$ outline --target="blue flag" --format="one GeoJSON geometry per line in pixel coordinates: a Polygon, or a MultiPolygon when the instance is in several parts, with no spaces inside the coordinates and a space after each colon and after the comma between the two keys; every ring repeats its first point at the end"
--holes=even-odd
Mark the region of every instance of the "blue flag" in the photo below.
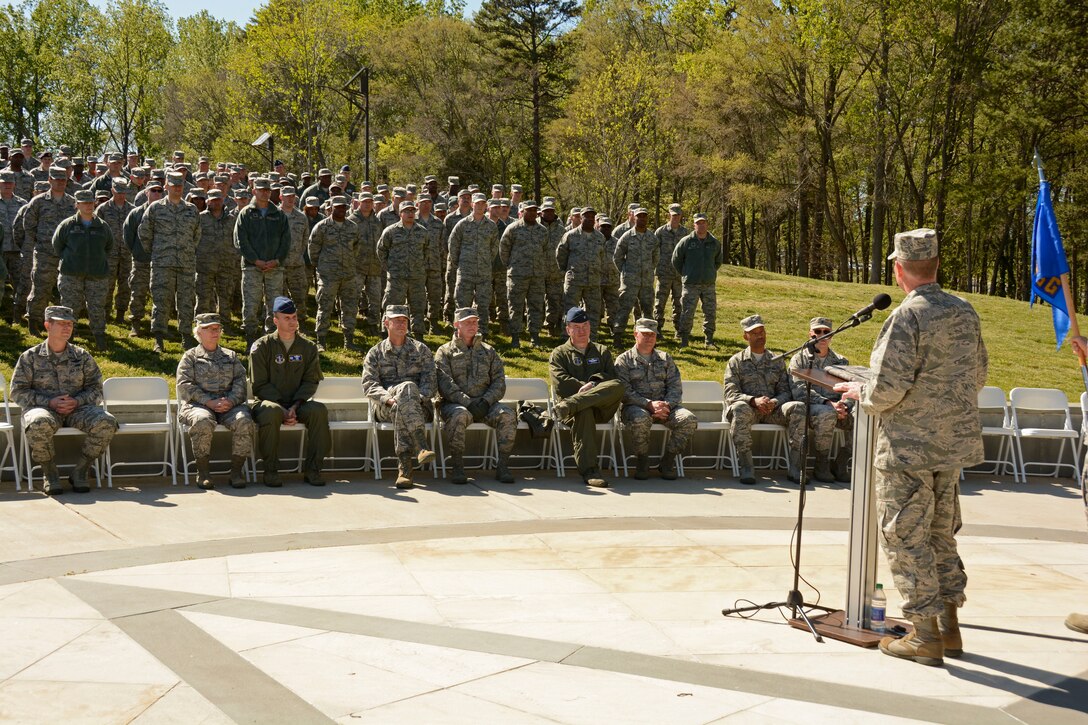
{"type": "Polygon", "coordinates": [[[1070,318],[1064,294],[1061,276],[1070,271],[1051,201],[1049,182],[1041,180],[1034,222],[1031,265],[1033,286],[1032,305],[1037,296],[1051,305],[1057,348],[1060,349],[1069,331],[1070,318]]]}

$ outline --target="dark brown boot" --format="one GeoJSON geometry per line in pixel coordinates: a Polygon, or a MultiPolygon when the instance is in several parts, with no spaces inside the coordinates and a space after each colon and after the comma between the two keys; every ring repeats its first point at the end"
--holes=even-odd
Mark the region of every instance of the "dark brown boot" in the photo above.
{"type": "Polygon", "coordinates": [[[667,480],[675,480],[677,477],[677,467],[676,463],[677,453],[674,451],[666,451],[663,456],[659,464],[659,472],[662,479],[667,480]]]}
{"type": "Polygon", "coordinates": [[[211,490],[215,488],[210,476],[210,462],[208,457],[203,457],[196,460],[197,476],[197,485],[204,490],[211,490]]]}
{"type": "Polygon", "coordinates": [[[229,484],[232,488],[241,489],[245,488],[247,484],[244,471],[244,467],[246,460],[246,456],[232,456],[231,463],[231,468],[229,476],[229,484]]]}

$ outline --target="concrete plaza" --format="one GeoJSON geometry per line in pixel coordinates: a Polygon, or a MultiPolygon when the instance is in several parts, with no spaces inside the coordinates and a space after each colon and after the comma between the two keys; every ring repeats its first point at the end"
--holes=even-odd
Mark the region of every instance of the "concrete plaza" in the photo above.
{"type": "MultiPolygon", "coordinates": [[[[529,474],[510,487],[481,474],[467,487],[424,478],[422,487],[404,492],[362,473],[316,489],[290,477],[283,489],[203,490],[154,481],[119,480],[117,488],[55,498],[5,489],[0,501],[0,721],[35,723],[375,722],[562,723],[833,723],[921,721],[967,723],[1088,723],[1088,638],[1062,626],[1069,611],[1088,611],[1088,536],[1079,494],[1068,479],[1009,480],[970,476],[963,485],[961,551],[970,578],[963,622],[966,655],[933,669],[832,640],[820,644],[769,609],[748,620],[720,616],[739,599],[759,603],[783,599],[793,581],[789,555],[799,491],[780,474],[749,488],[720,473],[671,482],[615,480],[613,490],[589,490],[574,479],[529,474]]],[[[817,485],[808,493],[802,560],[805,599],[839,607],[844,603],[849,493],[845,485],[817,485]]],[[[889,590],[889,614],[898,615],[898,599],[881,557],[880,579],[889,590]]]]}

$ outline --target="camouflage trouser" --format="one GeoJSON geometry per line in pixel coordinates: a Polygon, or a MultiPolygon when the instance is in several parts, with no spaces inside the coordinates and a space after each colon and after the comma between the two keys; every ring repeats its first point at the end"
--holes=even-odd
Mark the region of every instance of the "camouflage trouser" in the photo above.
{"type": "Polygon", "coordinates": [[[218,312],[225,321],[230,319],[230,300],[233,293],[233,284],[234,280],[231,269],[221,263],[206,270],[198,269],[195,280],[196,290],[196,313],[218,312]]]}
{"type": "Polygon", "coordinates": [[[244,404],[237,405],[224,413],[216,413],[203,406],[187,403],[180,408],[179,420],[182,427],[190,436],[194,458],[207,458],[210,454],[214,430],[218,423],[232,430],[232,456],[249,456],[252,450],[257,428],[248,406],[244,404]]]}
{"type": "Polygon", "coordinates": [[[549,275],[545,279],[546,320],[549,330],[554,333],[562,331],[563,327],[562,321],[566,310],[562,308],[564,293],[563,276],[549,275]]]}
{"type": "Polygon", "coordinates": [[[489,308],[492,292],[490,278],[480,279],[468,279],[459,272],[456,276],[456,282],[454,296],[457,308],[471,306],[475,307],[479,316],[479,327],[481,334],[486,334],[489,314],[489,308]]]}
{"type": "Polygon", "coordinates": [[[262,271],[251,265],[246,265],[242,271],[242,310],[244,329],[247,336],[261,334],[262,330],[269,331],[274,328],[272,322],[272,310],[275,298],[283,294],[284,280],[284,269],[278,266],[270,270],[262,271]],[[257,318],[263,303],[265,313],[263,321],[257,318]]]}
{"type": "MultiPolygon", "coordinates": [[[[812,420],[812,444],[808,450],[823,454],[829,453],[832,445],[836,423],[838,419],[837,413],[834,408],[826,404],[815,404],[809,406],[812,420]]],[[[799,401],[793,401],[799,403],[790,411],[789,440],[789,445],[792,450],[800,451],[805,427],[805,406],[799,401]],[[795,416],[798,420],[794,421],[795,416]]]]}
{"type": "Polygon", "coordinates": [[[752,437],[751,426],[756,423],[767,423],[787,426],[789,440],[800,440],[801,431],[796,429],[804,426],[804,417],[795,413],[798,408],[803,409],[803,404],[797,400],[784,403],[768,414],[761,413],[744,401],[737,401],[727,407],[726,416],[731,425],[731,434],[734,446],[738,454],[750,453],[752,448],[752,437]]]}
{"type": "MultiPolygon", "coordinates": [[[[629,433],[632,446],[632,452],[636,455],[648,455],[652,425],[654,421],[651,414],[643,408],[635,405],[625,405],[621,412],[622,425],[629,433]]],[[[686,450],[688,442],[698,427],[698,417],[684,407],[673,407],[663,425],[671,432],[666,448],[668,452],[681,452],[686,450]]]]}
{"type": "Polygon", "coordinates": [[[308,298],[311,274],[305,265],[284,266],[283,293],[291,298],[295,303],[300,324],[307,319],[308,298]]]}
{"type": "Polygon", "coordinates": [[[152,300],[151,327],[152,333],[161,334],[167,333],[170,310],[173,305],[177,311],[178,331],[186,336],[191,334],[195,304],[195,281],[194,274],[191,270],[173,267],[161,268],[153,264],[151,269],[150,288],[152,300]]]}
{"type": "Polygon", "coordinates": [[[427,294],[425,277],[404,278],[399,276],[389,275],[386,284],[382,305],[383,309],[391,305],[402,305],[406,304],[410,307],[411,319],[411,327],[415,337],[422,340],[426,327],[427,294]]]}
{"type": "Polygon", "coordinates": [[[384,290],[384,279],[381,273],[371,274],[372,275],[357,274],[356,278],[358,289],[359,308],[362,312],[365,304],[365,318],[368,324],[376,327],[380,326],[383,316],[383,310],[381,306],[382,297],[384,290]]]}
{"type": "MultiPolygon", "coordinates": [[[[466,427],[473,422],[473,416],[464,406],[453,403],[442,403],[440,410],[441,417],[448,445],[447,454],[455,456],[463,455],[465,447],[466,427]]],[[[513,411],[507,406],[500,403],[494,403],[482,422],[494,429],[500,458],[508,456],[514,445],[517,426],[517,420],[513,411]]]]}
{"type": "Polygon", "coordinates": [[[596,335],[600,325],[601,317],[601,293],[599,284],[585,285],[573,283],[569,280],[565,282],[563,304],[565,311],[575,306],[581,305],[590,319],[591,327],[591,339],[596,339],[596,335]]]}
{"type": "Polygon", "coordinates": [[[395,385],[387,389],[390,394],[396,401],[396,405],[390,406],[377,403],[373,403],[376,421],[394,423],[395,452],[399,455],[406,453],[417,454],[419,449],[415,437],[417,432],[425,431],[425,424],[433,419],[433,406],[430,400],[423,400],[418,387],[415,382],[407,381],[395,385]]]}
{"type": "Polygon", "coordinates": [[[93,335],[105,334],[108,299],[109,279],[103,277],[97,278],[65,274],[60,274],[57,281],[61,304],[71,308],[78,319],[85,304],[86,305],[89,327],[93,335]]]}
{"type": "Polygon", "coordinates": [[[41,323],[44,318],[44,312],[53,297],[58,274],[59,258],[53,254],[36,247],[33,252],[32,283],[28,300],[28,311],[31,320],[41,323]]]}
{"type": "Polygon", "coordinates": [[[617,283],[610,283],[601,285],[602,307],[602,315],[607,315],[607,329],[612,330],[618,322],[620,304],[619,288],[617,283]]]}
{"type": "Polygon", "coordinates": [[[959,500],[959,469],[932,471],[891,471],[876,469],[877,518],[880,525],[880,541],[888,560],[895,584],[903,599],[902,612],[909,619],[933,617],[942,613],[945,603],[963,604],[966,600],[964,592],[967,580],[963,563],[958,553],[955,536],[962,525],[959,500]]]}
{"type": "Polygon", "coordinates": [[[658,276],[655,298],[654,317],[658,324],[659,335],[664,331],[665,308],[671,295],[672,301],[672,321],[674,330],[679,330],[682,316],[682,281],[679,275],[675,274],[669,277],[658,276]]]}
{"type": "Polygon", "coordinates": [[[652,284],[641,284],[637,280],[625,279],[621,281],[619,296],[619,303],[616,320],[612,327],[614,334],[621,334],[626,330],[631,312],[637,302],[644,314],[648,314],[653,308],[653,289],[652,284]]]}
{"type": "Polygon", "coordinates": [[[97,405],[82,405],[66,416],[62,416],[47,408],[37,407],[24,411],[22,425],[30,449],[32,461],[41,464],[52,460],[54,456],[54,435],[59,428],[64,426],[76,428],[86,434],[82,447],[82,454],[88,458],[95,459],[102,455],[118,428],[117,424],[113,416],[97,405]]]}
{"type": "Polygon", "coordinates": [[[13,310],[17,317],[25,313],[30,289],[30,272],[28,261],[21,252],[17,252],[12,260],[8,261],[8,276],[12,282],[13,296],[13,310]]]}
{"type": "Polygon", "coordinates": [[[516,330],[519,334],[524,328],[526,311],[528,314],[528,329],[531,336],[536,336],[542,327],[544,310],[544,282],[539,276],[525,277],[518,277],[508,276],[506,281],[507,295],[509,306],[509,330],[512,335],[516,330]]]}
{"type": "Polygon", "coordinates": [[[491,286],[493,293],[490,305],[492,310],[495,314],[496,320],[501,323],[506,322],[508,318],[507,274],[505,269],[493,271],[491,286]]]}
{"type": "Polygon", "coordinates": [[[344,334],[354,333],[358,307],[358,293],[355,277],[345,277],[335,278],[327,277],[319,272],[316,296],[317,305],[316,326],[316,334],[320,336],[326,335],[331,326],[331,318],[334,312],[336,299],[340,299],[340,325],[344,334]]]}
{"type": "Polygon", "coordinates": [[[426,276],[427,306],[427,317],[432,323],[437,323],[443,319],[444,283],[444,275],[440,269],[429,269],[426,276]]]}
{"type": "Polygon", "coordinates": [[[690,334],[694,321],[696,305],[701,299],[704,318],[703,331],[705,336],[713,336],[716,329],[716,289],[714,283],[706,284],[684,284],[682,290],[682,315],[678,332],[685,334],[690,334]]]}
{"type": "MultiPolygon", "coordinates": [[[[10,283],[12,291],[12,297],[13,301],[18,299],[18,289],[20,277],[21,256],[19,251],[12,251],[8,252],[3,252],[4,265],[7,270],[7,279],[10,283]]],[[[5,293],[0,289],[0,302],[5,293]]]]}
{"type": "Polygon", "coordinates": [[[130,320],[135,321],[142,319],[146,308],[150,285],[150,273],[151,267],[150,263],[133,260],[132,268],[129,275],[129,284],[131,297],[129,306],[130,320]]]}
{"type": "Polygon", "coordinates": [[[128,307],[131,293],[129,283],[129,278],[132,261],[131,252],[123,243],[120,248],[115,247],[109,259],[108,288],[105,305],[105,313],[108,315],[111,308],[115,309],[118,316],[122,316],[128,307]]]}

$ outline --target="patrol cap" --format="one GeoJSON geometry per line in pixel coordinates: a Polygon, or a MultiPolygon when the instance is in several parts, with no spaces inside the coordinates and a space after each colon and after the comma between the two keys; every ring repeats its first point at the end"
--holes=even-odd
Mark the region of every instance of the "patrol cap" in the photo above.
{"type": "Polygon", "coordinates": [[[16,149],[12,150],[10,155],[13,156],[17,154],[21,157],[25,158],[25,156],[21,150],[19,149],[16,149]]]}
{"type": "Polygon", "coordinates": [[[451,185],[459,184],[459,177],[457,176],[448,176],[447,179],[447,183],[451,185]]]}
{"type": "Polygon", "coordinates": [[[72,166],[85,166],[85,161],[84,157],[75,157],[71,159],[72,166]]]}
{"type": "Polygon", "coordinates": [[[415,200],[415,204],[418,209],[421,204],[433,204],[433,201],[430,196],[424,195],[415,200]]]}
{"type": "MultiPolygon", "coordinates": [[[[109,199],[111,195],[110,191],[105,189],[98,189],[94,194],[94,200],[103,199],[109,199]]],[[[76,192],[77,202],[79,201],[78,196],[82,190],[76,192]]]]}
{"type": "Polygon", "coordinates": [[[493,184],[491,188],[493,192],[494,191],[500,191],[500,192],[504,190],[504,186],[501,184],[493,184]]]}
{"type": "Polygon", "coordinates": [[[335,183],[342,186],[346,185],[347,179],[343,174],[337,174],[334,179],[335,183]]]}
{"type": "Polygon", "coordinates": [[[920,228],[911,231],[896,233],[894,240],[894,251],[886,258],[912,261],[931,259],[938,256],[938,244],[935,230],[927,228],[920,228]]]}
{"type": "Polygon", "coordinates": [[[58,320],[75,322],[76,320],[73,310],[70,307],[58,305],[51,305],[46,308],[44,315],[44,320],[58,320]]]}
{"type": "Polygon", "coordinates": [[[67,145],[61,144],[59,148],[60,153],[69,156],[71,155],[71,147],[67,145]]]}
{"type": "Polygon", "coordinates": [[[433,210],[436,212],[443,211],[447,211],[447,205],[442,202],[438,202],[433,205],[433,210]]]}
{"type": "Polygon", "coordinates": [[[133,168],[130,172],[130,177],[134,176],[136,177],[143,178],[148,175],[148,170],[142,166],[133,168]]]}
{"type": "Polygon", "coordinates": [[[209,163],[211,159],[207,156],[199,156],[198,159],[198,163],[209,163]]]}
{"type": "Polygon", "coordinates": [[[576,215],[581,215],[582,211],[582,207],[572,207],[569,213],[571,216],[576,215]]]}
{"type": "Polygon", "coordinates": [[[530,200],[526,200],[519,205],[519,208],[523,209],[536,208],[540,208],[536,201],[530,200]]]}
{"type": "Polygon", "coordinates": [[[156,168],[151,170],[151,178],[161,180],[165,180],[166,176],[166,171],[160,168],[156,168]]]}
{"type": "Polygon", "coordinates": [[[13,172],[9,169],[0,170],[0,183],[15,183],[15,176],[13,172]]]}
{"type": "Polygon", "coordinates": [[[294,314],[297,312],[296,306],[292,299],[286,296],[278,296],[273,300],[272,313],[294,314]]]}
{"type": "Polygon", "coordinates": [[[748,332],[760,327],[764,327],[764,324],[761,315],[756,314],[743,318],[740,322],[743,331],[748,332]]]}
{"type": "Polygon", "coordinates": [[[72,167],[71,160],[67,157],[62,156],[57,158],[53,165],[66,169],[66,170],[72,167]]]}
{"type": "Polygon", "coordinates": [[[45,157],[51,158],[53,157],[53,153],[49,150],[47,149],[43,151],[39,154],[40,159],[41,158],[47,158],[45,157]]]}
{"type": "Polygon", "coordinates": [[[197,187],[189,191],[186,198],[195,198],[206,199],[206,192],[204,189],[197,187]]]}
{"type": "Polygon", "coordinates": [[[178,172],[171,172],[167,174],[167,184],[175,186],[183,186],[185,179],[185,174],[178,172]]]}
{"type": "Polygon", "coordinates": [[[212,189],[206,192],[206,196],[208,200],[223,200],[224,196],[223,191],[219,189],[212,189]]]}
{"type": "Polygon", "coordinates": [[[475,307],[463,307],[457,309],[455,315],[455,322],[461,322],[470,319],[478,319],[479,315],[475,307]]]}
{"type": "Polygon", "coordinates": [[[472,203],[474,204],[479,202],[483,202],[487,201],[487,197],[481,193],[473,193],[472,198],[472,203]]]}
{"type": "Polygon", "coordinates": [[[35,181],[34,184],[34,190],[35,194],[46,190],[50,187],[47,181],[35,181]]]}
{"type": "MultiPolygon", "coordinates": [[[[487,200],[487,204],[488,208],[499,207],[502,205],[500,199],[493,198],[487,200]]],[[[475,197],[474,200],[475,202],[475,197]]]]}
{"type": "Polygon", "coordinates": [[[707,221],[707,215],[704,213],[696,213],[693,217],[693,221],[696,222],[703,221],[707,221]]]}
{"type": "Polygon", "coordinates": [[[387,319],[398,317],[409,318],[409,308],[405,305],[390,305],[386,307],[384,314],[384,318],[387,319]]]}
{"type": "Polygon", "coordinates": [[[272,180],[272,181],[276,181],[280,180],[281,176],[280,172],[270,171],[268,174],[268,178],[272,180]]]}
{"type": "Polygon", "coordinates": [[[129,186],[128,181],[122,177],[118,177],[113,179],[111,184],[114,191],[122,191],[126,190],[129,186]]]}
{"type": "Polygon", "coordinates": [[[810,330],[821,329],[825,328],[830,329],[832,328],[832,321],[826,317],[815,317],[810,320],[810,330]]]}
{"type": "Polygon", "coordinates": [[[230,176],[226,174],[221,174],[214,176],[213,181],[215,183],[230,183],[230,176]]]}
{"type": "Polygon", "coordinates": [[[363,180],[360,185],[364,187],[373,187],[373,186],[372,182],[368,180],[363,180]]]}
{"type": "Polygon", "coordinates": [[[582,207],[581,214],[582,216],[595,215],[596,213],[595,209],[592,206],[582,207]]]}
{"type": "Polygon", "coordinates": [[[327,168],[320,168],[317,174],[319,177],[328,176],[332,176],[332,171],[327,168]]]}
{"type": "Polygon", "coordinates": [[[200,313],[195,316],[194,320],[194,324],[198,327],[202,328],[222,324],[220,316],[216,313],[200,313]]]}
{"type": "Polygon", "coordinates": [[[597,219],[599,227],[613,227],[614,225],[613,221],[608,216],[603,216],[597,219]]]}
{"type": "Polygon", "coordinates": [[[555,206],[554,201],[549,199],[545,199],[541,206],[541,210],[555,210],[555,206]]]}
{"type": "Polygon", "coordinates": [[[394,197],[407,197],[407,190],[403,187],[394,187],[392,195],[394,197]]]}
{"type": "Polygon", "coordinates": [[[67,179],[67,172],[63,167],[55,166],[50,166],[48,172],[48,178],[51,180],[67,179]]]}
{"type": "Polygon", "coordinates": [[[471,184],[468,186],[469,190],[474,192],[479,191],[479,187],[480,188],[478,184],[471,184]]]}
{"type": "Polygon", "coordinates": [[[398,212],[411,211],[415,211],[417,207],[414,201],[410,200],[404,200],[399,206],[398,212]]]}
{"type": "Polygon", "coordinates": [[[424,178],[424,184],[428,184],[432,182],[437,182],[437,178],[433,175],[426,175],[424,178]]]}
{"type": "Polygon", "coordinates": [[[472,195],[472,191],[467,188],[462,188],[458,193],[458,199],[462,196],[470,196],[472,195]]]}
{"type": "Polygon", "coordinates": [[[234,191],[234,197],[238,199],[248,199],[252,198],[252,194],[248,188],[241,188],[234,191]]]}
{"type": "Polygon", "coordinates": [[[320,207],[321,203],[320,199],[315,196],[309,196],[306,200],[303,207],[320,207]]]}
{"type": "Polygon", "coordinates": [[[409,194],[414,194],[418,192],[418,186],[415,184],[408,184],[404,187],[409,194]]]}
{"type": "Polygon", "coordinates": [[[108,162],[113,163],[118,163],[123,162],[124,158],[120,153],[115,152],[108,155],[108,162]]]}
{"type": "Polygon", "coordinates": [[[643,215],[648,215],[648,211],[646,208],[640,207],[633,211],[634,212],[636,216],[643,215]]]}
{"type": "Polygon", "coordinates": [[[175,150],[172,155],[174,159],[183,159],[184,157],[184,152],[180,150],[175,150]]]}
{"type": "Polygon", "coordinates": [[[370,192],[360,192],[357,196],[358,201],[373,201],[374,195],[370,192]]]}
{"type": "Polygon", "coordinates": [[[144,160],[144,165],[149,166],[150,166],[155,163],[155,159],[151,157],[145,157],[144,160]]]}
{"type": "Polygon", "coordinates": [[[640,207],[640,203],[634,202],[629,204],[628,205],[628,211],[632,212],[636,210],[640,207]]]}
{"type": "Polygon", "coordinates": [[[568,310],[565,316],[566,323],[581,323],[588,322],[589,318],[586,312],[583,308],[575,306],[568,310]]]}
{"type": "Polygon", "coordinates": [[[387,184],[377,184],[379,185],[375,188],[379,193],[381,192],[388,191],[389,188],[387,184]]]}
{"type": "Polygon", "coordinates": [[[517,192],[521,192],[524,190],[523,189],[522,185],[518,184],[512,184],[511,187],[511,191],[512,193],[517,192]]]}
{"type": "Polygon", "coordinates": [[[675,203],[669,205],[668,210],[670,214],[681,214],[681,204],[675,203]]]}
{"type": "Polygon", "coordinates": [[[162,192],[164,187],[157,181],[152,181],[146,186],[146,191],[151,192],[151,191],[162,192]]]}
{"type": "Polygon", "coordinates": [[[498,200],[500,207],[511,207],[511,199],[503,197],[498,200]]]}
{"type": "Polygon", "coordinates": [[[94,202],[94,196],[90,190],[82,190],[82,189],[75,192],[75,201],[79,203],[94,202]]]}
{"type": "MultiPolygon", "coordinates": [[[[330,205],[335,206],[347,206],[349,203],[346,197],[342,195],[338,195],[330,198],[330,205]]],[[[310,198],[316,198],[315,196],[310,198]]]]}
{"type": "Polygon", "coordinates": [[[21,147],[22,146],[31,146],[33,145],[33,141],[29,138],[22,138],[20,142],[21,147]]]}
{"type": "Polygon", "coordinates": [[[288,196],[295,196],[297,192],[295,187],[287,184],[280,187],[280,193],[281,197],[288,196]]]}
{"type": "Polygon", "coordinates": [[[651,333],[658,334],[658,328],[656,320],[647,318],[641,318],[635,321],[634,330],[636,332],[651,333]]]}
{"type": "Polygon", "coordinates": [[[271,179],[264,177],[259,177],[253,180],[253,185],[254,189],[271,190],[271,179]]]}

